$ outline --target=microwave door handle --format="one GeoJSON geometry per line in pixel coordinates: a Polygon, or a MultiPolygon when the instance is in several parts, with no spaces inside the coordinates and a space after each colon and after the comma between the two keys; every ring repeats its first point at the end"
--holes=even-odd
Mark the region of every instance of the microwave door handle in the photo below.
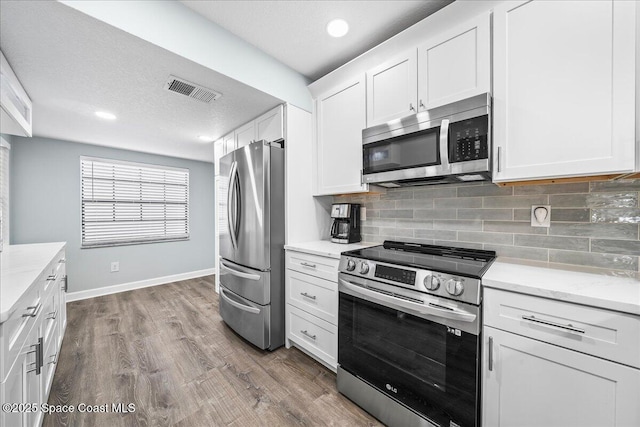
{"type": "Polygon", "coordinates": [[[449,125],[450,123],[448,119],[443,119],[441,123],[440,132],[440,154],[441,166],[445,168],[448,172],[450,168],[449,157],[449,141],[448,143],[449,135],[449,125]]]}
{"type": "Polygon", "coordinates": [[[392,296],[388,295],[356,285],[339,277],[339,283],[352,295],[361,297],[369,301],[396,308],[406,311],[411,314],[423,315],[429,315],[447,319],[465,322],[475,322],[477,315],[462,310],[441,306],[431,303],[427,305],[416,303],[392,296]]]}

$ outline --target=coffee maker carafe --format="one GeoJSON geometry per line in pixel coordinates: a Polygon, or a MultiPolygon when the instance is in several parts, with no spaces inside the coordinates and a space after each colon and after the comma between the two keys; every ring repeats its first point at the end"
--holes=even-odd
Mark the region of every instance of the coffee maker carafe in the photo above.
{"type": "Polygon", "coordinates": [[[331,227],[331,241],[337,243],[355,243],[361,241],[360,220],[360,204],[353,204],[346,203],[342,204],[333,204],[331,210],[331,217],[334,219],[331,227]]]}

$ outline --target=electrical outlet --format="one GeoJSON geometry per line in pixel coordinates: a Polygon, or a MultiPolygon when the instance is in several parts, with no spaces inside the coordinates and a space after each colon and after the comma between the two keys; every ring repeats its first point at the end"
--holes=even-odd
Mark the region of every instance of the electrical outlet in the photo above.
{"type": "Polygon", "coordinates": [[[361,221],[365,221],[366,219],[366,207],[361,207],[360,210],[360,217],[361,221]]]}
{"type": "Polygon", "coordinates": [[[113,262],[111,262],[111,272],[119,272],[119,262],[117,261],[113,262]]]}
{"type": "Polygon", "coordinates": [[[533,205],[531,208],[531,227],[542,227],[549,228],[550,224],[551,206],[549,205],[533,205]]]}

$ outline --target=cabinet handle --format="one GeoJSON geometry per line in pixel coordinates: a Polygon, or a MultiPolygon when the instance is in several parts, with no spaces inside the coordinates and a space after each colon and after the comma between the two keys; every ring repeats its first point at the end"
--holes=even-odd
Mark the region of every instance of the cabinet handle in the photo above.
{"type": "Polygon", "coordinates": [[[66,259],[64,258],[61,259],[57,262],[60,264],[64,264],[66,261],[66,259]]]}
{"type": "Polygon", "coordinates": [[[305,292],[302,292],[299,294],[310,299],[315,300],[316,300],[316,296],[314,296],[310,295],[305,292]]]}
{"type": "Polygon", "coordinates": [[[48,362],[48,364],[54,364],[54,366],[57,362],[57,357],[58,353],[56,353],[50,356],[51,357],[55,360],[48,362]]]}
{"type": "Polygon", "coordinates": [[[36,361],[31,365],[35,364],[35,368],[27,371],[26,373],[35,372],[37,376],[41,374],[41,369],[43,366],[43,339],[44,338],[40,337],[37,344],[30,345],[32,347],[36,347],[36,349],[32,351],[27,352],[26,354],[35,353],[36,357],[36,361]]]}
{"type": "Polygon", "coordinates": [[[316,264],[309,264],[311,263],[302,262],[301,265],[307,267],[316,269],[315,268],[317,267],[316,264]]]}
{"type": "Polygon", "coordinates": [[[493,371],[493,338],[489,336],[488,341],[488,369],[489,371],[493,371]]]}
{"type": "Polygon", "coordinates": [[[57,280],[57,274],[53,275],[49,275],[47,279],[47,281],[53,281],[57,280]]]}
{"type": "Polygon", "coordinates": [[[410,103],[409,108],[410,110],[415,112],[415,108],[413,107],[412,103],[410,103]]]}
{"type": "Polygon", "coordinates": [[[363,171],[361,168],[360,173],[360,185],[363,186],[364,184],[363,175],[363,171]]]}
{"type": "Polygon", "coordinates": [[[36,317],[39,310],[41,306],[41,303],[39,303],[35,306],[31,306],[27,307],[28,310],[32,310],[32,312],[30,313],[23,314],[22,317],[36,317]]]}
{"type": "Polygon", "coordinates": [[[577,328],[570,324],[565,325],[553,322],[547,320],[543,320],[539,319],[532,315],[523,315],[522,318],[524,320],[562,329],[577,333],[584,334],[586,331],[583,329],[577,328]]]}
{"type": "Polygon", "coordinates": [[[501,172],[501,155],[502,147],[498,146],[497,149],[497,172],[501,172]]]}
{"type": "Polygon", "coordinates": [[[419,108],[425,109],[425,104],[424,106],[423,102],[421,98],[419,101],[419,108]]]}
{"type": "Polygon", "coordinates": [[[69,278],[65,275],[62,280],[63,280],[64,284],[61,289],[63,290],[61,291],[67,292],[68,279],[69,278]]]}
{"type": "Polygon", "coordinates": [[[316,335],[313,335],[309,334],[307,330],[301,330],[300,332],[306,336],[314,340],[316,340],[316,335]]]}
{"type": "Polygon", "coordinates": [[[56,311],[48,313],[48,315],[47,319],[54,320],[57,318],[57,313],[58,315],[57,309],[56,311]]]}

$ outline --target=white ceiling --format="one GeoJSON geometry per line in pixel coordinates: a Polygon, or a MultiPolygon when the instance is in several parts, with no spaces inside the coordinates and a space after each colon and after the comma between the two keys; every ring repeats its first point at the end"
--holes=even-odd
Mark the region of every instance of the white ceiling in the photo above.
{"type": "Polygon", "coordinates": [[[182,0],[185,5],[212,21],[252,44],[314,81],[454,1],[453,0],[389,1],[274,1],[267,0],[254,1],[226,1],[182,0]],[[350,24],[350,32],[345,36],[339,39],[328,36],[325,29],[327,23],[334,18],[343,18],[350,24]]]}
{"type": "MultiPolygon", "coordinates": [[[[34,135],[211,162],[213,155],[212,143],[199,142],[197,135],[208,135],[218,138],[283,101],[143,40],[58,2],[1,0],[0,5],[0,47],[33,101],[34,135]],[[163,89],[170,74],[221,92],[223,97],[208,105],[163,89]],[[93,115],[97,109],[115,113],[118,119],[112,122],[102,120],[93,115]]],[[[451,0],[403,1],[206,1],[183,1],[190,8],[269,54],[312,80],[334,69],[448,4],[451,0]],[[349,21],[352,30],[343,39],[333,39],[325,33],[326,22],[339,16],[349,21]]]]}
{"type": "Polygon", "coordinates": [[[212,143],[204,143],[196,139],[198,135],[220,136],[280,103],[280,100],[142,40],[57,2],[3,0],[0,4],[0,47],[33,101],[33,129],[34,135],[212,162],[213,154],[212,143]],[[163,89],[170,73],[224,94],[219,100],[206,104],[163,89]],[[113,122],[101,120],[93,114],[98,109],[114,113],[119,118],[113,122]]]}

